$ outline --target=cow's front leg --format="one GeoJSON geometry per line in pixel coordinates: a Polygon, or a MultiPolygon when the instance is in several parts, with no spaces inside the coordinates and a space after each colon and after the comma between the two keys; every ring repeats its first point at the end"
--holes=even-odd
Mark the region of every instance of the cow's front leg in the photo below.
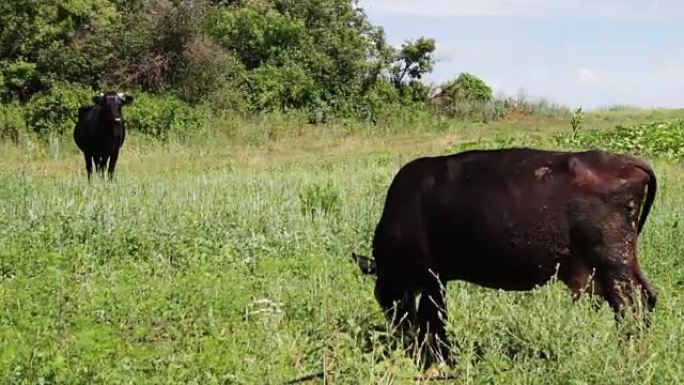
{"type": "Polygon", "coordinates": [[[419,332],[419,342],[422,348],[423,366],[427,368],[433,363],[437,361],[442,360],[450,364],[453,362],[450,345],[446,331],[447,310],[444,292],[442,282],[436,278],[432,277],[422,292],[418,308],[419,332]]]}

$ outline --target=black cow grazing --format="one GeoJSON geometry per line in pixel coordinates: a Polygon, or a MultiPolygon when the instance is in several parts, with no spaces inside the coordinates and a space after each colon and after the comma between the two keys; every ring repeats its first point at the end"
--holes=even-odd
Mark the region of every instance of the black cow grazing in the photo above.
{"type": "Polygon", "coordinates": [[[99,174],[104,177],[104,169],[108,162],[108,174],[111,181],[113,176],[120,149],[124,142],[125,136],[125,129],[121,111],[123,106],[133,102],[133,96],[125,94],[111,92],[92,97],[94,105],[79,107],[78,118],[74,131],[74,139],[78,147],[84,154],[88,179],[91,179],[93,160],[99,174]]]}
{"type": "Polygon", "coordinates": [[[376,275],[375,296],[380,305],[389,315],[396,314],[394,321],[400,329],[418,324],[418,339],[430,348],[424,365],[439,357],[450,359],[445,326],[446,312],[443,288],[448,280],[463,280],[496,289],[526,291],[544,284],[555,275],[570,288],[577,299],[584,291],[605,298],[620,319],[625,308],[640,303],[646,308],[645,317],[655,307],[656,293],[640,269],[637,257],[637,238],[643,227],[655,198],[657,184],[655,174],[649,165],[635,158],[598,151],[576,152],[553,152],[523,148],[483,151],[469,151],[448,156],[419,158],[405,165],[395,177],[389,188],[383,213],[375,231],[372,247],[374,260],[352,253],[364,273],[376,275]],[[415,298],[419,293],[420,299],[416,314],[415,298]]]}

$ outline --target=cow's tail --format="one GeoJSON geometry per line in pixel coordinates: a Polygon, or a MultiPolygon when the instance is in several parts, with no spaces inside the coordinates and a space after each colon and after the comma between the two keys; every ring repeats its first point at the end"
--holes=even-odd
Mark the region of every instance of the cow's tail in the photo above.
{"type": "Polygon", "coordinates": [[[648,174],[649,178],[647,186],[647,192],[646,196],[640,216],[638,224],[638,234],[640,234],[644,226],[650,212],[652,206],[655,199],[657,188],[657,179],[655,174],[651,166],[645,162],[638,160],[634,161],[634,166],[635,166],[643,171],[648,174]]]}
{"type": "Polygon", "coordinates": [[[372,259],[362,255],[357,254],[352,252],[352,258],[363,273],[368,275],[372,274],[376,274],[376,262],[372,259]]]}

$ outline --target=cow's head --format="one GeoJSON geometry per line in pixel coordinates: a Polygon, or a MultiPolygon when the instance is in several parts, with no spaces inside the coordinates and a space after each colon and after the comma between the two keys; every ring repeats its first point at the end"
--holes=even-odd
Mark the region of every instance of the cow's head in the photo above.
{"type": "Polygon", "coordinates": [[[372,259],[352,252],[352,258],[364,274],[372,275],[376,274],[376,262],[372,259]]]}
{"type": "Polygon", "coordinates": [[[92,98],[93,103],[101,107],[101,111],[105,114],[105,118],[111,121],[116,126],[122,126],[123,123],[121,111],[122,107],[132,103],[134,99],[132,95],[121,93],[117,93],[109,92],[109,93],[97,95],[92,98]]]}

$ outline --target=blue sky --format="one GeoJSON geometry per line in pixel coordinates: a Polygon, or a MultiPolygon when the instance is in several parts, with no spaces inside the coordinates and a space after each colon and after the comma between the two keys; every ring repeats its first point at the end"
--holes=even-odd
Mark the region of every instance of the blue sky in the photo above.
{"type": "Polygon", "coordinates": [[[407,39],[423,36],[435,38],[437,42],[437,64],[427,80],[436,83],[454,78],[461,72],[466,71],[481,77],[493,87],[495,92],[515,96],[522,91],[531,99],[543,98],[573,107],[594,108],[622,104],[644,107],[684,107],[684,0],[419,0],[361,0],[360,3],[373,23],[384,27],[389,41],[397,47],[407,39]]]}

